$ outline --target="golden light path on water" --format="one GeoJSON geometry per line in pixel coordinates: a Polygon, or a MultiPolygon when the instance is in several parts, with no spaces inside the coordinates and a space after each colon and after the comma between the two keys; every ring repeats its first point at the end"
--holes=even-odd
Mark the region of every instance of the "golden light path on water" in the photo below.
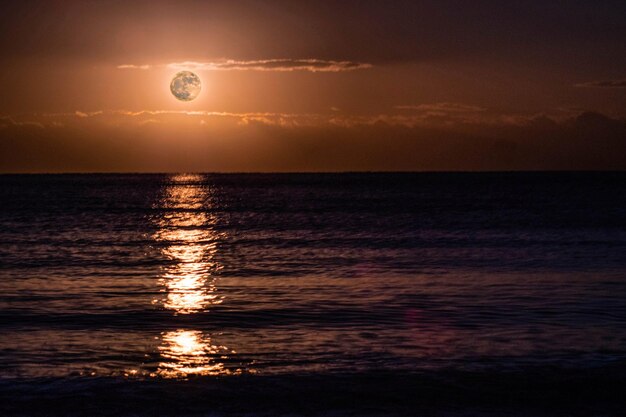
{"type": "MultiPolygon", "coordinates": [[[[221,303],[222,299],[217,293],[214,274],[220,267],[214,260],[220,235],[214,229],[216,219],[214,215],[205,211],[211,207],[211,192],[202,182],[203,177],[199,175],[177,175],[172,177],[160,202],[159,209],[166,213],[156,220],[158,230],[153,237],[161,244],[161,252],[172,263],[165,267],[158,281],[166,297],[152,301],[179,315],[190,315],[207,311],[210,307],[221,303]]],[[[186,378],[193,375],[217,375],[230,374],[237,371],[226,369],[224,362],[233,351],[226,347],[213,344],[210,336],[199,330],[193,329],[176,329],[162,334],[161,343],[158,349],[162,359],[154,376],[169,378],[186,378]]]]}
{"type": "Polygon", "coordinates": [[[178,330],[163,334],[163,343],[159,348],[161,354],[167,361],[160,362],[157,375],[167,378],[185,378],[192,375],[222,375],[234,373],[226,368],[222,360],[227,359],[228,355],[236,353],[224,346],[213,345],[210,339],[200,331],[194,330],[178,330]]]}

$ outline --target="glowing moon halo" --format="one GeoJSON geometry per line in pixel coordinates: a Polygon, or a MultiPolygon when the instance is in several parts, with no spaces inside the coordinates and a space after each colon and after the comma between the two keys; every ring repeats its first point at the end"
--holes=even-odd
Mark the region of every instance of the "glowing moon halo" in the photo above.
{"type": "Polygon", "coordinates": [[[194,100],[199,94],[201,90],[201,80],[196,74],[190,71],[181,71],[174,76],[170,84],[170,91],[178,100],[188,102],[194,100]]]}

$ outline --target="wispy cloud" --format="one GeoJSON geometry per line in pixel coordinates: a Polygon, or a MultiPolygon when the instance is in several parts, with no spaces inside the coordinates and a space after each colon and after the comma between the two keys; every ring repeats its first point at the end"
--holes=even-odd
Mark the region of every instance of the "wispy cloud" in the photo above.
{"type": "MultiPolygon", "coordinates": [[[[209,127],[217,124],[256,125],[287,127],[336,127],[349,128],[359,126],[365,127],[382,125],[391,126],[401,126],[410,128],[427,127],[441,129],[490,128],[494,127],[535,125],[537,120],[548,118],[558,123],[576,116],[576,112],[561,114],[508,114],[492,113],[480,107],[457,103],[436,103],[411,106],[395,106],[402,111],[374,114],[349,114],[339,111],[330,111],[322,113],[241,112],[232,112],[197,110],[169,110],[161,109],[131,110],[119,109],[115,110],[79,111],[64,113],[49,113],[41,114],[43,126],[48,126],[56,121],[69,124],[76,123],[95,123],[113,126],[128,125],[144,126],[159,123],[183,123],[187,120],[199,125],[209,127]],[[440,109],[446,109],[450,112],[446,113],[440,109]]],[[[24,117],[19,122],[38,120],[37,117],[24,117]]],[[[15,126],[15,120],[7,118],[7,123],[15,126]]]]}
{"type": "Polygon", "coordinates": [[[401,113],[398,116],[402,119],[404,123],[409,125],[423,123],[449,124],[468,123],[498,123],[500,118],[489,112],[485,108],[470,104],[451,102],[437,102],[435,103],[427,103],[412,105],[400,105],[393,107],[401,113]]]}
{"type": "Polygon", "coordinates": [[[612,80],[600,80],[581,83],[574,85],[577,87],[590,88],[588,87],[595,88],[626,88],[626,79],[616,79],[612,80]]]}
{"type": "Polygon", "coordinates": [[[168,67],[176,69],[182,69],[189,68],[199,70],[238,71],[269,71],[284,72],[299,71],[322,72],[339,72],[370,68],[371,64],[349,61],[319,60],[321,59],[268,59],[264,60],[254,60],[246,61],[228,60],[208,62],[197,62],[189,61],[169,64],[168,67]]]}
{"type": "MultiPolygon", "coordinates": [[[[280,72],[306,71],[311,72],[343,72],[371,68],[372,64],[350,61],[343,61],[312,59],[276,59],[254,60],[240,60],[222,59],[224,60],[204,61],[186,61],[169,63],[161,66],[177,70],[218,71],[257,71],[280,72]]],[[[136,69],[145,70],[153,68],[153,65],[139,65],[125,64],[116,66],[119,69],[136,69]]]]}
{"type": "Polygon", "coordinates": [[[469,113],[486,111],[481,107],[460,103],[440,102],[436,103],[413,105],[403,105],[395,106],[396,109],[401,110],[408,110],[424,112],[457,113],[469,113]]]}
{"type": "Polygon", "coordinates": [[[84,118],[94,116],[103,114],[103,111],[101,110],[97,111],[87,112],[78,111],[75,111],[74,115],[80,118],[84,118]]]}
{"type": "Polygon", "coordinates": [[[44,125],[38,121],[24,120],[17,120],[11,116],[0,116],[0,122],[7,122],[5,123],[0,123],[0,127],[5,128],[9,126],[35,127],[43,129],[44,125]]]}
{"type": "Polygon", "coordinates": [[[127,64],[123,64],[116,67],[119,69],[132,69],[147,70],[152,68],[152,66],[150,65],[139,65],[127,64]]]}
{"type": "MultiPolygon", "coordinates": [[[[77,111],[70,113],[45,113],[41,115],[49,120],[59,118],[64,119],[87,120],[98,116],[98,120],[116,125],[125,117],[132,119],[139,125],[151,124],[165,122],[164,117],[171,117],[184,116],[233,120],[238,124],[245,124],[259,123],[267,125],[288,126],[314,126],[329,123],[327,115],[312,113],[301,114],[297,113],[259,112],[227,112],[195,110],[140,110],[136,111],[128,110],[101,110],[92,112],[77,111]]],[[[207,120],[201,119],[200,125],[207,125],[207,120]]],[[[15,124],[7,115],[6,120],[11,120],[11,124],[15,124]]]]}

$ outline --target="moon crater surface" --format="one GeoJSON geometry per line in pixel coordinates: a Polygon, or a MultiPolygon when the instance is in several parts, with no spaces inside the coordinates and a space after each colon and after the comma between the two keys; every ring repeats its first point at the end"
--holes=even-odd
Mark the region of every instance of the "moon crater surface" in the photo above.
{"type": "Polygon", "coordinates": [[[201,90],[201,80],[195,73],[188,71],[181,71],[174,76],[170,84],[170,88],[171,92],[178,100],[187,102],[195,99],[199,94],[201,90]]]}

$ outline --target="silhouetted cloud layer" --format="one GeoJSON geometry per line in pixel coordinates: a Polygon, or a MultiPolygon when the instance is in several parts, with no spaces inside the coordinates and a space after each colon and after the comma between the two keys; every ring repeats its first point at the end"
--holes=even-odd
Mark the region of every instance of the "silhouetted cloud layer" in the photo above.
{"type": "Polygon", "coordinates": [[[484,170],[626,170],[626,122],[590,112],[559,121],[545,116],[530,117],[512,116],[484,121],[445,121],[416,115],[341,116],[336,114],[241,113],[193,111],[125,111],[121,110],[65,113],[0,118],[0,172],[203,171],[360,171],[484,170]]]}

